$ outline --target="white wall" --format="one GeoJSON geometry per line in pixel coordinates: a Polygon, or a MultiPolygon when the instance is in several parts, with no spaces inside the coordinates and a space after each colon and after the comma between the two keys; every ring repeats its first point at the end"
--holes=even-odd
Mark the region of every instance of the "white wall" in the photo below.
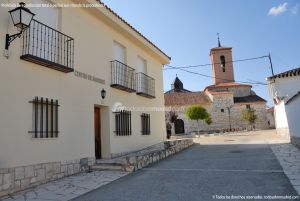
{"type": "Polygon", "coordinates": [[[275,122],[277,130],[284,129],[289,130],[291,136],[295,136],[300,137],[299,131],[299,127],[300,111],[299,112],[300,104],[299,97],[297,97],[292,101],[288,104],[285,103],[292,97],[300,91],[300,76],[292,76],[294,77],[281,78],[277,78],[271,81],[269,85],[270,91],[270,95],[274,98],[280,100],[278,104],[275,104],[275,122]]]}
{"type": "MultiPolygon", "coordinates": [[[[22,40],[18,38],[11,44],[10,49],[11,57],[7,59],[1,54],[4,47],[4,40],[0,40],[1,53],[0,60],[0,168],[20,166],[39,163],[61,161],[95,156],[94,146],[94,105],[100,106],[103,110],[101,114],[102,124],[102,138],[105,143],[111,143],[102,145],[104,157],[108,157],[112,154],[136,150],[162,141],[165,131],[164,112],[151,112],[151,136],[141,136],[140,114],[143,111],[133,112],[132,121],[133,132],[131,136],[119,137],[115,135],[114,115],[111,110],[116,101],[126,106],[133,106],[164,107],[162,71],[162,63],[154,53],[149,54],[149,49],[145,49],[128,39],[126,35],[113,28],[108,22],[102,20],[103,16],[99,16],[84,9],[74,8],[62,9],[60,21],[62,33],[69,35],[75,39],[75,70],[103,79],[106,84],[101,84],[77,77],[72,72],[67,74],[25,61],[20,60],[22,40]],[[137,56],[142,56],[147,62],[149,75],[155,78],[156,99],[150,99],[139,96],[134,93],[129,93],[119,90],[110,87],[111,79],[110,61],[114,59],[113,54],[113,41],[117,41],[126,47],[126,61],[129,66],[136,68],[137,56]],[[55,139],[33,139],[28,132],[32,129],[32,106],[29,102],[35,96],[58,99],[60,105],[59,110],[59,137],[55,139]],[[106,98],[102,100],[100,92],[104,88],[107,92],[106,98]]],[[[0,7],[0,37],[7,33],[14,34],[16,30],[11,23],[8,8],[0,7]]]]}
{"type": "Polygon", "coordinates": [[[291,136],[298,137],[300,137],[300,96],[299,96],[294,99],[290,103],[286,105],[286,111],[288,120],[289,128],[291,136]]]}
{"type": "Polygon", "coordinates": [[[276,78],[274,83],[271,84],[271,93],[280,97],[284,97],[289,98],[291,97],[300,91],[300,76],[292,76],[294,77],[280,78],[276,78]]]}
{"type": "Polygon", "coordinates": [[[276,104],[274,108],[275,109],[274,111],[274,115],[276,128],[288,128],[288,123],[286,113],[284,101],[280,102],[277,106],[276,104]]]}

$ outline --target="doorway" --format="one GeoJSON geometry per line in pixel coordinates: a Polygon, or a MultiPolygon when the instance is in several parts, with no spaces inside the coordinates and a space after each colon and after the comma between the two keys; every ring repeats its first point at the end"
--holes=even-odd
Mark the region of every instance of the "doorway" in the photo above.
{"type": "Polygon", "coordinates": [[[101,111],[99,107],[94,107],[94,124],[95,132],[94,130],[95,138],[95,155],[96,159],[101,159],[102,156],[101,151],[101,111]]]}
{"type": "Polygon", "coordinates": [[[174,122],[175,126],[175,134],[181,134],[185,133],[184,125],[184,121],[182,119],[178,119],[174,122]]]}

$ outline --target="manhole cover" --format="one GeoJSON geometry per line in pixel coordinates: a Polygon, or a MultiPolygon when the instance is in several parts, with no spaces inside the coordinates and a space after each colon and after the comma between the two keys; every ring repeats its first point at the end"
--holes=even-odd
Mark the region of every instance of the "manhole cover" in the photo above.
{"type": "Polygon", "coordinates": [[[242,151],[238,150],[234,150],[234,151],[229,152],[231,153],[242,153],[242,151]]]}
{"type": "Polygon", "coordinates": [[[236,141],[234,140],[224,140],[227,141],[236,141]]]}

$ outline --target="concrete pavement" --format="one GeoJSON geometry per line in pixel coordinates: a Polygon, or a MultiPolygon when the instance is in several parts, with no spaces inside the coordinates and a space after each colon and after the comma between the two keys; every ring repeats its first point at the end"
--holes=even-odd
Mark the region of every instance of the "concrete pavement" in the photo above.
{"type": "Polygon", "coordinates": [[[216,139],[209,138],[198,142],[203,145],[197,144],[190,148],[157,164],[121,178],[111,183],[73,200],[95,201],[102,200],[108,201],[112,200],[125,201],[163,201],[168,200],[177,201],[198,201],[223,200],[227,199],[234,200],[300,200],[297,193],[284,173],[276,157],[272,151],[269,144],[269,140],[277,140],[277,137],[272,136],[269,138],[242,135],[233,137],[227,136],[216,137],[216,139]]]}

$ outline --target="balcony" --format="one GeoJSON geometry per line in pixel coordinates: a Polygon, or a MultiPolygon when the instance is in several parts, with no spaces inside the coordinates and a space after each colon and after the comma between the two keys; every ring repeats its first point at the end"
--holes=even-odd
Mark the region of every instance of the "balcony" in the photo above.
{"type": "Polygon", "coordinates": [[[129,92],[135,92],[135,70],[132,68],[123,63],[116,60],[112,61],[111,62],[111,87],[112,87],[129,92]]]}
{"type": "Polygon", "coordinates": [[[136,94],[142,96],[149,98],[155,98],[155,79],[143,73],[138,73],[136,74],[137,80],[137,89],[136,94]]]}
{"type": "Polygon", "coordinates": [[[32,20],[29,28],[25,30],[23,34],[22,49],[22,54],[20,58],[24,60],[38,64],[46,67],[66,73],[74,71],[73,67],[74,65],[74,39],[36,20],[32,20]]]}

